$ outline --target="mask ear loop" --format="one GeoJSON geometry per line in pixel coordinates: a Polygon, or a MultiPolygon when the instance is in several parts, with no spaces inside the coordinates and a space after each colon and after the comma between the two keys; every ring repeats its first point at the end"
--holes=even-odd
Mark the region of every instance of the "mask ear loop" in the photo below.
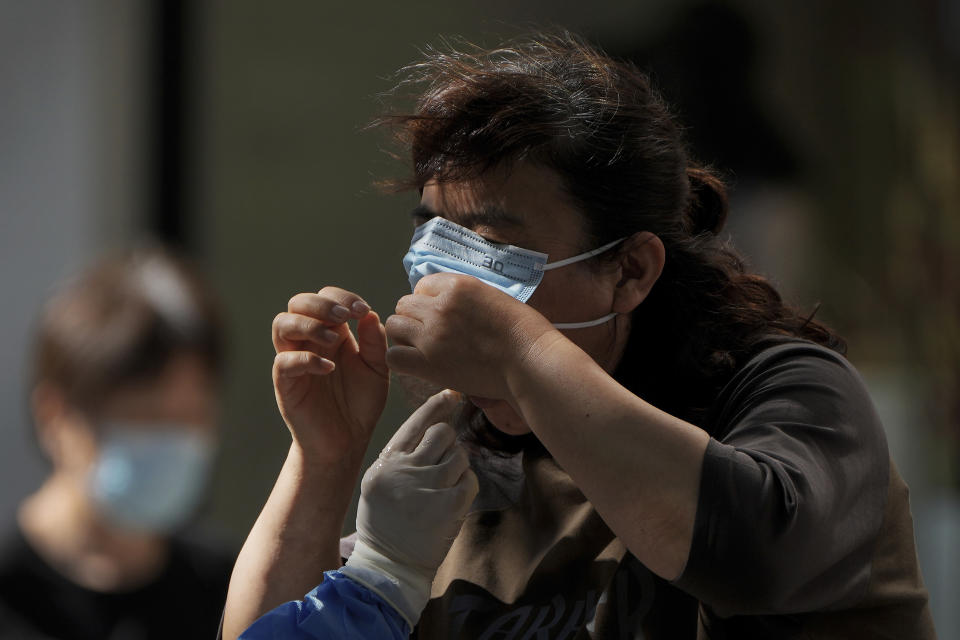
{"type": "Polygon", "coordinates": [[[561,267],[591,258],[604,252],[624,241],[627,238],[621,238],[593,250],[564,259],[545,264],[542,268],[545,271],[561,267]]]}
{"type": "Polygon", "coordinates": [[[552,323],[555,329],[577,329],[593,327],[607,322],[618,315],[620,315],[616,312],[612,312],[595,320],[569,323],[552,323]]]}
{"type": "MultiPolygon", "coordinates": [[[[543,271],[554,269],[585,260],[605,252],[624,241],[627,238],[620,238],[593,250],[568,258],[543,265],[543,271]]],[[[620,314],[613,312],[594,320],[580,322],[562,323],[552,323],[555,328],[560,329],[577,329],[593,327],[607,322],[620,314]]]]}

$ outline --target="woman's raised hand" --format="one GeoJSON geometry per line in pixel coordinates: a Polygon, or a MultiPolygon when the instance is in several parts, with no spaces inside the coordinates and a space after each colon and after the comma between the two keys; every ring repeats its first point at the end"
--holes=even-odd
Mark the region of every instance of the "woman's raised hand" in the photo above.
{"type": "Polygon", "coordinates": [[[315,460],[341,461],[346,456],[361,457],[384,407],[388,391],[389,375],[385,361],[386,343],[385,329],[376,313],[356,294],[334,287],[326,287],[317,293],[301,293],[290,299],[287,310],[274,318],[272,334],[276,355],[273,368],[273,379],[278,407],[295,441],[315,460]],[[355,337],[347,322],[352,319],[357,320],[357,332],[355,337]]]}

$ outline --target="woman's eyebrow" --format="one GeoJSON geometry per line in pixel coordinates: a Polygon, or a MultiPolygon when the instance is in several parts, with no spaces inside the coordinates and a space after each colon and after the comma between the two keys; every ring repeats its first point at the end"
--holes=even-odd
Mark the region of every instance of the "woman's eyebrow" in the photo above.
{"type": "MultiPolygon", "coordinates": [[[[486,226],[495,228],[516,227],[522,227],[523,223],[521,218],[510,213],[499,207],[493,206],[473,211],[450,214],[443,214],[444,217],[464,227],[471,228],[478,226],[486,226]]],[[[441,215],[421,203],[411,211],[411,218],[418,220],[428,220],[436,216],[441,215]]]]}
{"type": "Polygon", "coordinates": [[[494,206],[492,207],[486,207],[476,211],[467,212],[457,215],[457,222],[463,226],[471,228],[475,226],[487,226],[495,228],[516,227],[523,227],[523,222],[521,218],[510,213],[499,207],[494,206]]]}

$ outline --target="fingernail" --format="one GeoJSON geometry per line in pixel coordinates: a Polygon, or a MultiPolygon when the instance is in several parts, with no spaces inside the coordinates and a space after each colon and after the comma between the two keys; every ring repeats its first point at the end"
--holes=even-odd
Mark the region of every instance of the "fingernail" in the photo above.
{"type": "Polygon", "coordinates": [[[370,310],[370,308],[365,302],[357,300],[352,305],[352,309],[354,313],[366,315],[370,310]]]}
{"type": "Polygon", "coordinates": [[[325,330],[322,337],[324,341],[329,342],[336,342],[339,336],[336,332],[329,330],[325,330]]]}
{"type": "Polygon", "coordinates": [[[349,310],[345,307],[341,305],[335,305],[331,310],[330,314],[335,320],[342,321],[346,321],[351,315],[349,310]]]}

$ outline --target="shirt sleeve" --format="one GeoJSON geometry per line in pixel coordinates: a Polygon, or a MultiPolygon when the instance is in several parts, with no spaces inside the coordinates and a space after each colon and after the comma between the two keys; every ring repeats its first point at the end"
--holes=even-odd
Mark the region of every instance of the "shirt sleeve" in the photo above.
{"type": "Polygon", "coordinates": [[[410,626],[392,606],[377,593],[338,571],[326,571],[324,581],[299,601],[291,601],[279,606],[260,617],[240,636],[240,640],[402,640],[407,638],[411,631],[410,626]]]}
{"type": "Polygon", "coordinates": [[[803,342],[773,347],[752,360],[728,385],[704,458],[693,538],[687,566],[674,584],[701,600],[720,616],[778,614],[846,607],[862,598],[869,583],[872,553],[882,524],[889,477],[889,456],[883,429],[861,377],[843,357],[818,345],[803,342]]]}

